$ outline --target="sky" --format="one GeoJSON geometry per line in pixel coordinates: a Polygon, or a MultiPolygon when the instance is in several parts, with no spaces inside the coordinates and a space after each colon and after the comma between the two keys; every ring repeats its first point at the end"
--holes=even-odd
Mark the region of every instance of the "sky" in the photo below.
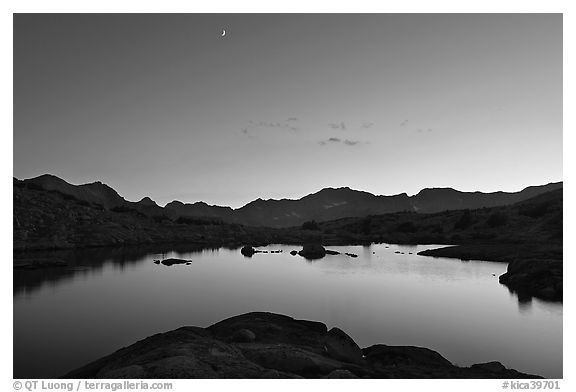
{"type": "Polygon", "coordinates": [[[14,82],[13,175],[21,179],[51,173],[75,184],[103,181],[128,200],[137,201],[147,195],[161,205],[174,200],[239,207],[257,198],[298,198],[326,187],[348,187],[377,194],[416,193],[425,187],[451,187],[464,191],[517,191],[527,186],[562,181],[562,14],[57,14],[14,14],[14,82]]]}

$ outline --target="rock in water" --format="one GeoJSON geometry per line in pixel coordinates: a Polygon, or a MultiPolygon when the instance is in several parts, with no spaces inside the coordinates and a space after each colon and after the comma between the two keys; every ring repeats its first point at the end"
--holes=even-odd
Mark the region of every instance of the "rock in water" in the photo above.
{"type": "Polygon", "coordinates": [[[307,259],[318,259],[322,258],[326,255],[326,251],[324,247],[322,245],[318,244],[306,244],[300,252],[298,252],[299,255],[307,259]]]}
{"type": "Polygon", "coordinates": [[[341,361],[359,364],[363,364],[363,358],[362,351],[350,336],[335,326],[327,334],[324,342],[328,355],[341,361]]]}
{"type": "Polygon", "coordinates": [[[167,266],[171,266],[175,264],[182,264],[191,263],[192,260],[179,259],[175,258],[170,258],[161,261],[162,264],[167,266]]]}
{"type": "Polygon", "coordinates": [[[327,248],[326,253],[326,254],[331,255],[339,255],[340,253],[340,252],[332,250],[328,250],[327,248]]]}
{"type": "Polygon", "coordinates": [[[255,252],[256,254],[256,250],[251,246],[245,245],[247,246],[242,247],[241,251],[242,255],[246,256],[247,257],[251,257],[255,252]]]}
{"type": "Polygon", "coordinates": [[[289,253],[293,256],[294,256],[298,254],[298,251],[294,250],[293,250],[289,253]]]}

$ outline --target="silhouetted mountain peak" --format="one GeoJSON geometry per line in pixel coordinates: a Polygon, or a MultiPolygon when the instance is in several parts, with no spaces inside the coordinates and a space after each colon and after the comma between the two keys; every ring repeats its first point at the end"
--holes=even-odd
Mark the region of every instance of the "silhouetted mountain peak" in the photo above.
{"type": "Polygon", "coordinates": [[[425,188],[412,197],[404,193],[390,196],[378,195],[345,187],[334,188],[327,187],[298,199],[266,199],[258,198],[238,209],[213,205],[200,201],[190,204],[175,200],[160,208],[151,198],[145,197],[137,203],[127,201],[109,186],[99,181],[82,185],[73,185],[53,175],[47,174],[35,178],[19,182],[15,180],[15,185],[30,184],[48,190],[72,196],[76,199],[99,204],[109,209],[120,206],[135,208],[144,214],[153,216],[162,215],[174,218],[185,216],[190,217],[204,217],[217,218],[227,222],[256,226],[284,227],[297,226],[308,220],[324,221],[349,217],[362,217],[410,210],[422,213],[433,213],[448,210],[501,206],[522,201],[552,190],[562,188],[562,182],[528,187],[519,192],[462,192],[449,187],[425,188]]]}
{"type": "Polygon", "coordinates": [[[184,204],[184,203],[180,201],[176,200],[173,200],[165,205],[165,208],[176,207],[185,205],[184,204]]]}
{"type": "Polygon", "coordinates": [[[154,201],[149,197],[143,197],[138,203],[138,204],[148,206],[157,206],[157,203],[154,201]]]}

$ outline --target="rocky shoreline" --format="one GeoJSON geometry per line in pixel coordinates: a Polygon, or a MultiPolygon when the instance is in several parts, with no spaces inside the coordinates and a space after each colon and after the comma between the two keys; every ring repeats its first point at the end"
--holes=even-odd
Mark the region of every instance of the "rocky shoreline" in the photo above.
{"type": "Polygon", "coordinates": [[[514,244],[464,245],[450,246],[422,251],[417,255],[454,258],[466,261],[471,260],[480,260],[502,262],[508,263],[507,272],[499,277],[499,282],[507,286],[509,290],[516,293],[521,300],[528,299],[532,297],[550,301],[563,301],[563,266],[562,257],[563,253],[561,244],[540,243],[522,244],[512,243],[514,244]]]}
{"type": "Polygon", "coordinates": [[[509,368],[496,361],[464,367],[456,366],[436,352],[427,348],[378,344],[361,349],[345,332],[336,327],[329,330],[326,325],[320,322],[294,319],[284,315],[260,312],[253,312],[226,319],[206,328],[189,326],[151,336],[66,374],[62,378],[107,378],[111,379],[174,378],[374,378],[382,379],[391,378],[423,379],[436,378],[501,378],[514,379],[543,377],[522,373],[509,368]]]}

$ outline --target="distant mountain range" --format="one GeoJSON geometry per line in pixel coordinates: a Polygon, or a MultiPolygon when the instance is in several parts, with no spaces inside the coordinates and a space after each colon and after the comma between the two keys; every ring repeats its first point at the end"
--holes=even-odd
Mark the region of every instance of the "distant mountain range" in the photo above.
{"type": "Polygon", "coordinates": [[[238,209],[228,207],[209,205],[203,202],[197,202],[192,204],[175,201],[168,203],[165,207],[161,207],[148,197],[136,202],[127,201],[112,188],[100,182],[80,185],[73,185],[55,176],[46,174],[35,178],[23,180],[13,179],[17,184],[55,192],[107,210],[118,210],[127,209],[136,210],[147,216],[174,219],[182,217],[198,217],[251,226],[264,226],[277,228],[297,226],[307,221],[315,220],[319,222],[349,217],[360,217],[405,211],[411,211],[421,213],[432,213],[449,210],[469,209],[500,206],[520,202],[550,191],[563,188],[563,182],[528,187],[518,192],[463,192],[450,188],[427,188],[412,197],[404,193],[390,196],[374,195],[368,192],[353,190],[349,188],[326,188],[297,200],[285,199],[255,200],[238,209]]]}

